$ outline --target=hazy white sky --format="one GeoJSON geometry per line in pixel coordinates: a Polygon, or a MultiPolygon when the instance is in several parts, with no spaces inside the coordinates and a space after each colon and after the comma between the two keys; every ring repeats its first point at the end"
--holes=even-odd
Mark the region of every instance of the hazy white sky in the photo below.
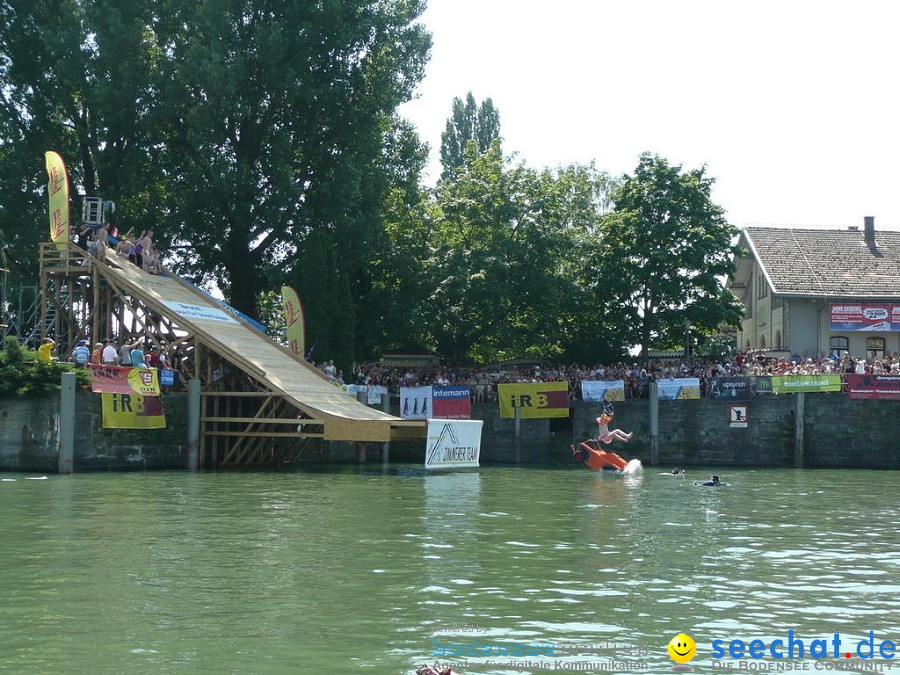
{"type": "Polygon", "coordinates": [[[864,216],[875,216],[876,228],[900,228],[900,1],[718,0],[431,0],[423,19],[433,36],[433,53],[416,99],[400,109],[431,147],[432,182],[440,172],[440,138],[454,99],[471,91],[479,103],[489,96],[499,110],[504,147],[534,169],[594,161],[598,168],[614,174],[632,173],[642,152],[647,150],[687,169],[705,164],[717,183],[713,196],[733,225],[862,226],[864,216]]]}

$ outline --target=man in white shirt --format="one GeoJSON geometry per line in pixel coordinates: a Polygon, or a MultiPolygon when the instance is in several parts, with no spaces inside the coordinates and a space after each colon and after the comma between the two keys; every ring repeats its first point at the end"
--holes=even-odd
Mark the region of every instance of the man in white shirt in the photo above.
{"type": "Polygon", "coordinates": [[[106,345],[103,349],[102,354],[102,363],[105,365],[118,365],[119,361],[118,358],[119,354],[114,340],[107,340],[106,345]]]}

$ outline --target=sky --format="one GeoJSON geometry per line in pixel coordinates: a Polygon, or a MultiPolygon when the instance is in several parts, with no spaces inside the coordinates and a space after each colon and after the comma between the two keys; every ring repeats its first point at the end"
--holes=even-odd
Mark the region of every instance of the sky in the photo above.
{"type": "Polygon", "coordinates": [[[590,162],[613,175],[632,174],[642,152],[654,153],[687,170],[704,166],[716,182],[712,196],[734,226],[775,225],[816,228],[862,226],[864,216],[874,216],[876,229],[900,229],[900,3],[892,0],[845,2],[794,0],[668,0],[431,0],[421,19],[433,36],[432,56],[414,100],[401,107],[400,114],[413,122],[431,149],[430,183],[440,175],[439,142],[455,97],[463,98],[471,91],[477,102],[491,98],[500,115],[504,151],[535,169],[590,162]]]}

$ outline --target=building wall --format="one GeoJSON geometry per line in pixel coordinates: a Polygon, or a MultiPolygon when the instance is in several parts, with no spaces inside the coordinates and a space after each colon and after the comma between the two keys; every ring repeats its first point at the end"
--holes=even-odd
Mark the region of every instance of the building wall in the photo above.
{"type": "Polygon", "coordinates": [[[789,304],[790,340],[784,347],[794,353],[803,354],[805,353],[811,357],[817,356],[820,351],[827,351],[828,340],[826,334],[821,333],[821,313],[822,303],[798,298],[792,298],[785,301],[789,304]],[[825,348],[819,347],[824,339],[825,348]]]}

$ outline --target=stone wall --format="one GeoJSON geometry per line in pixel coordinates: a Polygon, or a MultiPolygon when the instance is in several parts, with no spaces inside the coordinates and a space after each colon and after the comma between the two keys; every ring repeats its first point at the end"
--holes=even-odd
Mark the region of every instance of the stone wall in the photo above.
{"type": "MultiPolygon", "coordinates": [[[[659,401],[658,465],[665,467],[705,465],[709,466],[795,466],[795,422],[797,399],[795,395],[756,396],[748,404],[748,428],[730,429],[729,405],[718,401],[659,401]]],[[[850,401],[845,394],[805,394],[803,460],[804,467],[900,468],[900,435],[894,429],[900,406],[897,401],[850,401]]],[[[168,428],[160,430],[104,430],[101,426],[100,396],[80,391],[76,399],[75,471],[102,470],[183,469],[187,467],[186,436],[187,394],[171,394],[164,397],[168,428]]],[[[483,463],[535,463],[564,466],[571,465],[570,445],[596,434],[599,405],[575,401],[567,419],[522,419],[518,438],[513,419],[500,419],[497,403],[473,405],[473,417],[484,421],[481,458],[483,463]]],[[[55,472],[58,462],[59,396],[46,399],[23,401],[0,401],[0,470],[55,472]]],[[[635,432],[630,444],[615,443],[612,448],[626,458],[650,463],[649,401],[631,400],[616,403],[614,427],[635,432]]],[[[325,443],[320,452],[301,461],[305,463],[355,461],[355,446],[349,443],[325,443]]],[[[424,445],[412,443],[391,444],[390,461],[420,463],[424,457],[424,445]]],[[[368,444],[367,462],[380,462],[381,444],[368,444]]]]}
{"type": "MultiPolygon", "coordinates": [[[[729,404],[707,400],[659,401],[658,465],[666,467],[700,465],[781,467],[795,465],[795,433],[796,395],[755,396],[748,404],[748,428],[730,428],[729,404]]],[[[807,393],[805,397],[803,463],[807,467],[858,468],[900,468],[900,434],[892,428],[900,411],[900,401],[850,401],[844,393],[807,393]]],[[[571,408],[571,430],[551,431],[554,426],[564,426],[560,420],[536,419],[522,421],[518,444],[514,432],[514,420],[499,420],[496,403],[473,406],[473,418],[484,420],[481,457],[484,462],[514,462],[518,446],[520,462],[570,464],[569,444],[596,435],[600,405],[578,401],[571,408]]],[[[645,465],[650,463],[649,400],[639,399],[616,403],[614,427],[635,433],[629,444],[615,442],[612,449],[628,459],[639,458],[645,465]]]]}

